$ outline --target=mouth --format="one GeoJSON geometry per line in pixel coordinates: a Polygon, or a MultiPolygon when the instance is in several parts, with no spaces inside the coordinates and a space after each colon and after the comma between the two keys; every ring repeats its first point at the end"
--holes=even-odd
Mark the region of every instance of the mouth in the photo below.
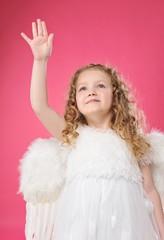
{"type": "Polygon", "coordinates": [[[100,101],[96,99],[91,99],[93,100],[89,100],[86,104],[87,104],[91,102],[100,102],[100,101]]]}

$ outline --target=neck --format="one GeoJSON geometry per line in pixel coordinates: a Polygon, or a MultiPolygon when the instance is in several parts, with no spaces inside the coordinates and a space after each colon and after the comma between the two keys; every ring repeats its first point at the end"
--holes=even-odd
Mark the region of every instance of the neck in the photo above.
{"type": "Polygon", "coordinates": [[[106,130],[110,128],[110,122],[111,118],[108,114],[108,116],[101,118],[103,117],[97,116],[99,117],[93,117],[92,115],[92,118],[86,118],[88,125],[92,127],[106,130]]]}

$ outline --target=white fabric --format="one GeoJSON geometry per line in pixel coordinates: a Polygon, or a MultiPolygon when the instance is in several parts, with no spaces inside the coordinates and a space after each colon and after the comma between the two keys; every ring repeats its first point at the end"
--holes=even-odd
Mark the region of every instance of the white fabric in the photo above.
{"type": "Polygon", "coordinates": [[[20,178],[20,185],[19,192],[22,192],[25,200],[34,203],[40,202],[43,203],[55,201],[57,200],[63,187],[65,183],[66,167],[66,162],[69,151],[69,147],[63,147],[58,140],[54,138],[48,139],[40,139],[33,141],[24,155],[20,161],[20,166],[19,168],[21,173],[20,178]]]}
{"type": "Polygon", "coordinates": [[[90,177],[81,177],[76,179],[76,178],[70,183],[65,186],[64,189],[56,217],[56,221],[54,227],[54,234],[52,238],[54,240],[133,240],[159,240],[160,238],[156,225],[153,212],[153,203],[147,198],[146,194],[143,190],[143,188],[136,183],[128,181],[122,177],[115,179],[107,179],[103,177],[98,178],[90,177]]]}
{"type": "Polygon", "coordinates": [[[101,177],[116,178],[122,176],[129,181],[138,182],[142,181],[142,176],[137,162],[134,158],[125,141],[115,133],[115,131],[111,129],[104,131],[100,129],[92,128],[88,126],[83,127],[79,127],[78,132],[79,132],[79,136],[76,142],[76,146],[72,150],[68,157],[67,164],[67,173],[66,177],[67,181],[71,181],[74,177],[79,176],[88,176],[101,177]]]}
{"type": "MultiPolygon", "coordinates": [[[[27,240],[36,239],[42,239],[38,237],[38,232],[44,229],[43,233],[43,239],[49,240],[120,240],[159,240],[160,238],[154,215],[154,208],[153,204],[147,196],[142,185],[142,175],[139,167],[124,140],[119,137],[113,130],[104,131],[87,126],[78,128],[79,136],[75,146],[64,153],[65,158],[57,154],[56,163],[64,159],[65,176],[63,175],[60,195],[58,194],[58,198],[51,199],[51,204],[47,203],[40,205],[39,198],[34,198],[39,202],[34,205],[30,205],[36,214],[34,218],[30,207],[27,210],[26,233],[29,233],[31,238],[26,238],[27,240]],[[53,222],[43,214],[45,209],[49,209],[54,204],[56,210],[51,212],[51,217],[54,216],[53,222]],[[44,225],[51,226],[50,236],[46,231],[46,228],[42,228],[43,218],[45,222],[44,225]],[[31,234],[32,225],[41,227],[34,227],[31,234]],[[31,224],[33,218],[35,224],[31,224]],[[38,207],[41,211],[37,211],[38,207]]],[[[160,162],[157,169],[163,164],[163,158],[157,149],[160,140],[157,135],[156,144],[156,151],[160,157],[160,162]]],[[[33,175],[28,175],[36,181],[35,196],[40,192],[40,187],[37,183],[33,170],[33,175]]],[[[158,170],[156,176],[160,175],[160,179],[163,179],[164,167],[159,175],[158,170]]],[[[155,164],[155,155],[153,152],[154,156],[150,156],[150,161],[155,164]]],[[[58,183],[57,178],[56,179],[50,189],[58,183]]],[[[22,175],[27,173],[22,168],[22,175]]],[[[45,198],[49,201],[48,192],[45,198]]],[[[54,173],[57,174],[54,164],[54,173]]],[[[26,167],[28,168],[27,158],[26,161],[26,167]]],[[[25,188],[28,194],[29,188],[25,188]]],[[[50,164],[47,168],[52,168],[50,164]]],[[[29,201],[33,200],[32,196],[29,201]]],[[[48,183],[48,175],[46,180],[48,183]]],[[[29,184],[27,180],[26,186],[29,184]]],[[[37,167],[39,168],[38,160],[37,167]]],[[[23,177],[20,179],[27,179],[23,177]]],[[[30,158],[31,152],[28,157],[30,158]]]]}

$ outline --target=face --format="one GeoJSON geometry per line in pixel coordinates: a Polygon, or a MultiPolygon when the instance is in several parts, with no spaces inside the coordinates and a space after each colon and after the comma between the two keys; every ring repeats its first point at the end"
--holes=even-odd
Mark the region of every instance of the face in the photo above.
{"type": "Polygon", "coordinates": [[[106,73],[99,70],[85,70],[87,71],[81,73],[77,81],[76,88],[76,100],[79,111],[86,117],[93,116],[93,114],[98,114],[100,117],[100,114],[105,117],[110,114],[111,114],[112,96],[112,86],[110,78],[106,73]]]}

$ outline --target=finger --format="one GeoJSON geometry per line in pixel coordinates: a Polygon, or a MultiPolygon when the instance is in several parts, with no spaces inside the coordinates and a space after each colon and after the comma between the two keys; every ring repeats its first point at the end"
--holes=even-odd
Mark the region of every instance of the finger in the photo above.
{"type": "Polygon", "coordinates": [[[34,22],[32,22],[32,30],[33,38],[37,37],[38,33],[37,35],[36,23],[34,22]]]}
{"type": "Polygon", "coordinates": [[[42,24],[40,19],[37,19],[38,27],[38,35],[42,36],[43,34],[42,24]]]}
{"type": "Polygon", "coordinates": [[[29,45],[31,41],[32,40],[28,37],[27,36],[27,35],[23,33],[21,33],[21,35],[29,45]]]}
{"type": "Polygon", "coordinates": [[[43,36],[46,37],[48,36],[46,25],[44,21],[42,21],[42,24],[43,36]]]}
{"type": "Polygon", "coordinates": [[[52,44],[54,35],[55,34],[51,33],[48,38],[48,44],[52,44]]]}

